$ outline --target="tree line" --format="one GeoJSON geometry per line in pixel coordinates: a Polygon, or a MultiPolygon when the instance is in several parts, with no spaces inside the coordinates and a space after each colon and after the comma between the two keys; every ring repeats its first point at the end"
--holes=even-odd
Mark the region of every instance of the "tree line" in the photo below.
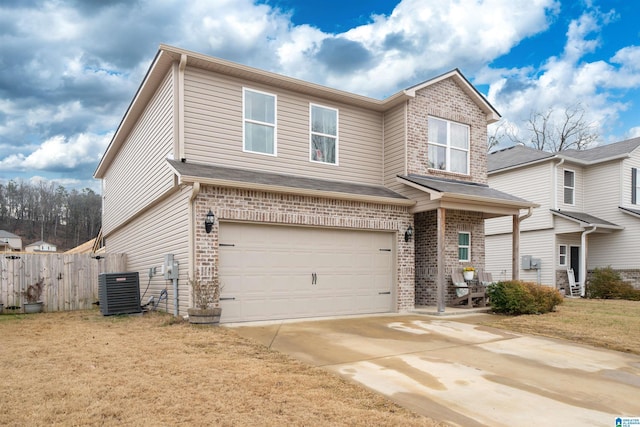
{"type": "Polygon", "coordinates": [[[59,251],[70,249],[97,236],[101,226],[101,196],[88,188],[80,190],[74,189],[69,191],[62,186],[51,182],[40,182],[33,184],[22,181],[11,180],[5,184],[0,184],[0,229],[8,231],[21,237],[23,241],[23,246],[41,240],[57,245],[59,251]]]}

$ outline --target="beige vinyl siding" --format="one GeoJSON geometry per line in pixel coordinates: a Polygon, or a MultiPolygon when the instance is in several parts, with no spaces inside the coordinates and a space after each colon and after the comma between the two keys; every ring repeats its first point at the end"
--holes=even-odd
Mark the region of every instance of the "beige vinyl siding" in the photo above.
{"type": "Polygon", "coordinates": [[[384,185],[389,188],[396,191],[404,185],[397,182],[396,175],[405,175],[406,155],[406,122],[405,118],[406,110],[406,105],[402,104],[385,113],[384,120],[384,185]]]}
{"type": "Polygon", "coordinates": [[[103,232],[107,235],[113,230],[173,186],[173,175],[168,169],[165,159],[173,153],[173,137],[174,133],[173,116],[173,75],[169,72],[115,158],[104,177],[103,194],[103,232]]]}
{"type": "MultiPolygon", "coordinates": [[[[620,169],[622,162],[617,161],[598,164],[585,169],[584,178],[584,191],[585,195],[584,210],[585,212],[610,221],[615,223],[613,217],[619,215],[620,189],[623,181],[620,169]]],[[[631,173],[629,168],[628,174],[629,188],[631,184],[631,173]]]]}
{"type": "Polygon", "coordinates": [[[638,206],[631,205],[631,168],[636,167],[640,169],[640,160],[637,154],[632,154],[631,158],[618,162],[609,162],[590,167],[587,171],[585,179],[585,188],[589,189],[586,211],[591,214],[623,227],[625,229],[602,234],[596,233],[588,235],[588,246],[587,259],[588,269],[609,266],[620,269],[634,269],[640,267],[640,253],[637,248],[640,240],[640,219],[624,213],[619,210],[618,206],[623,206],[638,209],[638,206]]]}
{"type": "Polygon", "coordinates": [[[638,169],[638,178],[640,181],[640,148],[633,151],[630,158],[623,160],[621,174],[621,183],[622,187],[620,205],[629,208],[636,209],[640,209],[640,194],[638,194],[636,204],[632,204],[632,191],[631,187],[632,183],[631,173],[631,169],[634,168],[638,169]]]}
{"type": "MultiPolygon", "coordinates": [[[[554,233],[552,229],[522,232],[520,236],[520,258],[517,265],[521,266],[521,257],[527,255],[541,259],[542,265],[540,272],[540,284],[555,286],[555,274],[556,264],[554,260],[555,253],[553,249],[554,243],[554,233]]],[[[486,236],[485,241],[485,269],[493,274],[494,279],[511,279],[512,267],[512,238],[510,233],[486,236]]],[[[534,270],[526,270],[520,269],[520,280],[538,283],[538,272],[534,270]]]]}
{"type": "Polygon", "coordinates": [[[293,92],[274,88],[187,67],[185,74],[185,154],[188,161],[207,163],[271,172],[377,185],[382,184],[382,114],[350,106],[299,95],[293,92]],[[277,157],[242,151],[242,87],[277,95],[277,157]],[[309,123],[309,103],[339,109],[338,165],[309,162],[310,133],[309,123]]]}
{"type": "MultiPolygon", "coordinates": [[[[164,254],[174,254],[174,259],[178,261],[180,278],[178,282],[179,310],[179,315],[186,315],[187,309],[190,305],[190,293],[188,283],[188,267],[189,215],[188,202],[190,194],[190,188],[183,188],[157,204],[139,217],[134,221],[118,230],[106,239],[106,248],[109,253],[127,253],[127,271],[139,271],[141,295],[149,283],[149,288],[142,303],[146,303],[149,296],[154,296],[157,301],[161,291],[166,288],[169,296],[167,305],[169,313],[173,313],[174,294],[172,281],[164,279],[160,269],[164,262],[164,254]],[[153,267],[157,267],[156,274],[149,282],[148,270],[153,267]]],[[[164,301],[159,308],[165,310],[164,301]]]]}
{"type": "MultiPolygon", "coordinates": [[[[541,206],[534,209],[532,216],[521,222],[521,231],[543,229],[552,227],[553,223],[549,209],[553,208],[552,201],[553,197],[552,190],[552,183],[553,163],[547,162],[540,164],[516,169],[501,173],[496,173],[489,175],[489,185],[493,188],[538,204],[541,206]]],[[[511,232],[512,226],[512,217],[501,217],[485,220],[485,234],[490,235],[511,232]]]]}

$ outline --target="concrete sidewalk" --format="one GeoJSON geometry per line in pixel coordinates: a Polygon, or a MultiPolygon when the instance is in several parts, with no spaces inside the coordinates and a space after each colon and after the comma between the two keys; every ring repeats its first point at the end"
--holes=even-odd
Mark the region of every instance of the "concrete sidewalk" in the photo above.
{"type": "Polygon", "coordinates": [[[614,426],[617,416],[640,417],[640,357],[571,343],[564,341],[511,333],[478,325],[488,314],[475,315],[439,317],[416,315],[390,315],[322,320],[254,324],[233,327],[241,334],[312,365],[319,366],[365,386],[420,414],[461,426],[614,426]]]}

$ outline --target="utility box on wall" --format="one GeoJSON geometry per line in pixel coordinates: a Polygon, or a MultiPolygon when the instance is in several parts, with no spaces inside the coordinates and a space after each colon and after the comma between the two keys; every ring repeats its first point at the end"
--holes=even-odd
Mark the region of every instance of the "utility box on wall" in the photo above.
{"type": "Polygon", "coordinates": [[[533,258],[529,255],[525,255],[521,257],[521,268],[525,270],[527,270],[531,269],[531,260],[533,258]]]}

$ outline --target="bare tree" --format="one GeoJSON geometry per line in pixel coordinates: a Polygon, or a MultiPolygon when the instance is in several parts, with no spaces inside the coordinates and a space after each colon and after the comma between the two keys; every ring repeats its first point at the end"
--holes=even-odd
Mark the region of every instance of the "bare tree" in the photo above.
{"type": "Polygon", "coordinates": [[[535,149],[556,152],[571,149],[581,150],[589,147],[589,145],[597,140],[599,135],[594,124],[586,121],[585,116],[585,111],[580,104],[577,104],[566,108],[561,113],[557,113],[553,108],[549,108],[546,112],[532,112],[526,126],[529,133],[529,139],[525,140],[519,139],[516,135],[514,141],[530,146],[535,149]]]}

